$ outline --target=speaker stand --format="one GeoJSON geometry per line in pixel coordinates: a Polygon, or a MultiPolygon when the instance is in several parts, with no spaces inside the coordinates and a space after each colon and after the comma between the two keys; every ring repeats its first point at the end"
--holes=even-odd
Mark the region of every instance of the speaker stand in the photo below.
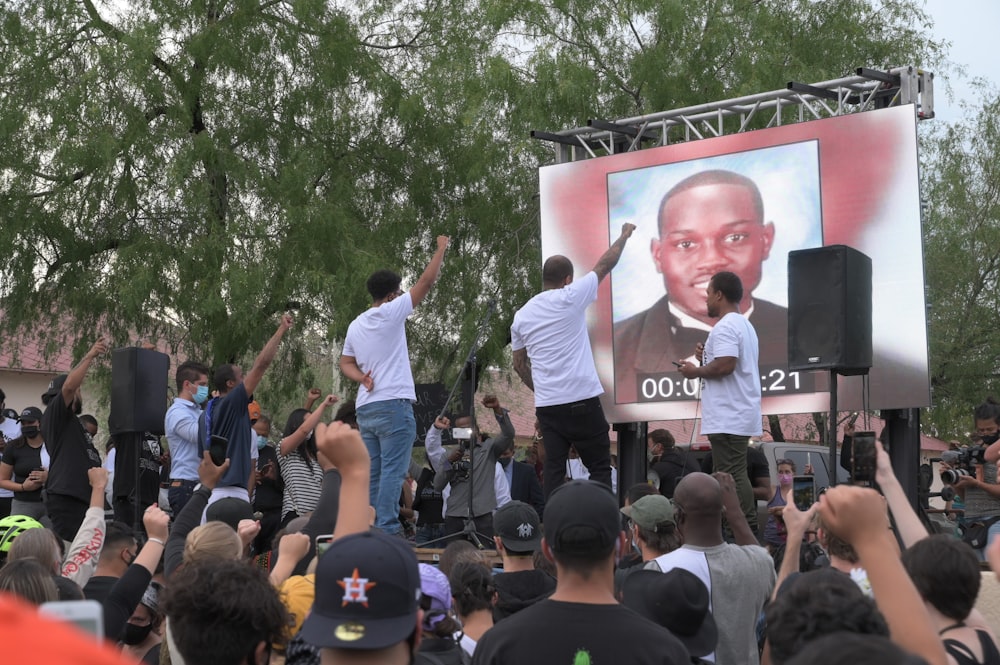
{"type": "Polygon", "coordinates": [[[832,470],[829,474],[829,481],[831,488],[837,484],[837,471],[835,465],[837,458],[837,424],[838,402],[838,374],[835,369],[831,369],[829,376],[830,383],[829,388],[830,398],[828,422],[829,462],[828,466],[832,470]]]}

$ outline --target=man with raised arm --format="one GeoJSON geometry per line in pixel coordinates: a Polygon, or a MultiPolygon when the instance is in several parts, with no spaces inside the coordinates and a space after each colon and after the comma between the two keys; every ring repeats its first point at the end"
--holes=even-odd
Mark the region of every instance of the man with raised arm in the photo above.
{"type": "Polygon", "coordinates": [[[371,460],[370,502],[376,509],[376,527],[388,534],[399,534],[402,528],[398,519],[399,497],[416,437],[416,427],[412,404],[416,399],[408,351],[405,320],[426,297],[438,278],[449,241],[448,236],[438,236],[436,250],[419,279],[406,294],[400,289],[401,277],[390,270],[377,270],[368,279],[366,285],[373,304],[352,322],[348,329],[339,366],[346,377],[360,384],[356,400],[358,426],[371,460]]]}
{"type": "Polygon", "coordinates": [[[93,360],[108,351],[108,344],[102,338],[97,340],[79,363],[66,375],[61,375],[52,380],[41,400],[46,407],[42,419],[42,434],[51,459],[46,485],[46,508],[56,534],[65,541],[72,542],[86,515],[91,495],[91,489],[87,472],[88,468],[101,466],[102,462],[99,454],[87,437],[82,425],[77,417],[82,411],[81,385],[93,360]]]}
{"type": "Polygon", "coordinates": [[[230,465],[212,492],[209,504],[227,496],[249,501],[254,483],[255,461],[258,451],[249,416],[248,407],[253,393],[276,356],[281,341],[294,322],[291,314],[284,314],[277,329],[259,354],[250,370],[245,376],[239,366],[232,364],[220,365],[214,372],[213,380],[219,396],[209,401],[199,423],[199,441],[203,452],[209,450],[211,435],[220,435],[228,440],[226,456],[230,461],[230,465]]]}
{"type": "Polygon", "coordinates": [[[575,282],[573,265],[567,257],[558,255],[548,258],[543,265],[543,291],[532,298],[515,315],[511,330],[514,368],[523,382],[535,392],[536,415],[541,427],[545,451],[544,490],[546,497],[565,481],[565,470],[570,446],[575,446],[592,479],[611,487],[611,479],[609,427],[599,400],[603,390],[594,363],[586,322],[586,308],[596,300],[599,283],[617,263],[636,225],[625,223],[619,237],[600,258],[591,272],[575,282]]]}

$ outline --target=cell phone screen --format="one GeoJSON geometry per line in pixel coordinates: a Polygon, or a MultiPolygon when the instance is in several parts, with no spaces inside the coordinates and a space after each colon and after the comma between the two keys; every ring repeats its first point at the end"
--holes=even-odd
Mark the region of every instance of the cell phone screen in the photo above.
{"type": "Polygon", "coordinates": [[[793,499],[796,506],[800,511],[805,511],[809,509],[815,501],[815,485],[813,476],[796,476],[793,480],[793,499]]]}
{"type": "Polygon", "coordinates": [[[325,535],[318,535],[316,538],[316,556],[322,556],[330,546],[333,540],[333,534],[327,534],[325,535]]]}
{"type": "Polygon", "coordinates": [[[856,432],[853,438],[853,453],[852,478],[856,481],[869,481],[874,479],[876,463],[875,432],[856,432]]]}

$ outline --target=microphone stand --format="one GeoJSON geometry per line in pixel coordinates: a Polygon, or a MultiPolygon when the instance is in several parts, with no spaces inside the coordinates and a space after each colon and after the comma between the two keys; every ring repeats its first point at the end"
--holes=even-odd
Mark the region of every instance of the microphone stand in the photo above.
{"type": "MultiPolygon", "coordinates": [[[[480,340],[488,327],[496,306],[496,299],[491,299],[488,304],[488,308],[478,325],[476,335],[470,349],[464,365],[471,368],[471,382],[473,398],[472,402],[469,406],[470,425],[474,435],[479,436],[475,406],[476,366],[477,352],[480,340]]],[[[469,483],[468,512],[461,535],[480,549],[485,549],[484,542],[492,542],[489,537],[476,530],[473,508],[475,485],[474,481],[475,465],[475,448],[478,441],[473,441],[470,437],[468,446],[470,468],[467,482],[469,483]]],[[[461,383],[463,376],[460,372],[438,417],[443,416],[454,396],[457,389],[461,383]]],[[[426,546],[441,541],[452,539],[457,534],[448,534],[422,544],[426,546]]]]}

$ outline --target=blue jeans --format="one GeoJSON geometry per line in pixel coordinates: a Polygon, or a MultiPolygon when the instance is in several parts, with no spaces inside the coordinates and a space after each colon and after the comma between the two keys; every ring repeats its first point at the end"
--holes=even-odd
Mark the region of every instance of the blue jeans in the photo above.
{"type": "Polygon", "coordinates": [[[371,459],[370,503],[376,510],[376,527],[388,534],[400,533],[402,528],[398,520],[400,494],[410,463],[413,444],[416,438],[416,426],[412,403],[405,399],[395,399],[365,404],[357,409],[357,420],[360,432],[371,459]]]}

